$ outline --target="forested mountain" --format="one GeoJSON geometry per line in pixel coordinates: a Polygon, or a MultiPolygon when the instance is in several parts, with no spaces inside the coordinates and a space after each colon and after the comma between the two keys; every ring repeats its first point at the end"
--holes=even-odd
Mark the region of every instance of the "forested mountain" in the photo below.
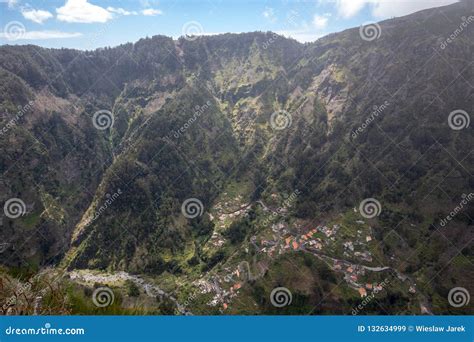
{"type": "MultiPolygon", "coordinates": [[[[121,46],[88,51],[27,46],[0,46],[0,148],[0,197],[6,208],[8,199],[20,199],[24,205],[22,215],[3,215],[1,230],[3,272],[10,277],[49,266],[66,271],[74,293],[87,272],[125,272],[142,276],[172,295],[157,303],[140,304],[166,314],[174,305],[196,313],[287,314],[328,313],[349,314],[366,291],[386,280],[388,284],[364,313],[472,313],[472,304],[456,311],[447,304],[448,290],[458,285],[474,291],[473,236],[474,140],[472,126],[453,127],[451,112],[472,113],[474,101],[472,4],[463,2],[377,23],[375,38],[367,38],[361,28],[351,29],[305,44],[268,32],[173,38],[157,36],[121,46]],[[291,289],[293,304],[281,309],[271,305],[267,296],[276,286],[291,289]],[[363,214],[364,199],[376,199],[376,215],[363,214]],[[196,199],[198,215],[184,215],[187,199],[196,199]],[[183,304],[192,295],[193,304],[183,304]]],[[[123,306],[134,307],[135,303],[115,284],[123,306]]]]}

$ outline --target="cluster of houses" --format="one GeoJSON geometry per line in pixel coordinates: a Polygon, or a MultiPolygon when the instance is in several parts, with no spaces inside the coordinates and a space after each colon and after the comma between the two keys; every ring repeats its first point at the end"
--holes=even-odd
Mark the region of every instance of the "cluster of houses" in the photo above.
{"type": "Polygon", "coordinates": [[[275,233],[272,240],[262,239],[257,244],[257,237],[253,236],[251,242],[257,250],[259,252],[268,254],[271,258],[276,254],[282,254],[288,251],[306,250],[315,252],[320,251],[327,242],[320,238],[315,236],[316,233],[322,233],[328,240],[335,241],[335,236],[340,227],[339,225],[334,225],[331,227],[321,225],[311,229],[305,233],[299,234],[291,234],[284,223],[272,224],[272,231],[275,233]]]}
{"type": "MultiPolygon", "coordinates": [[[[278,255],[291,251],[305,250],[311,252],[317,252],[322,250],[325,243],[322,238],[314,236],[318,233],[323,234],[326,238],[334,240],[340,226],[336,225],[329,227],[321,225],[311,229],[305,233],[299,234],[291,234],[288,229],[285,223],[280,222],[272,225],[273,235],[271,239],[259,238],[253,235],[250,239],[250,242],[257,252],[266,255],[271,258],[278,255]]],[[[214,276],[209,280],[200,279],[196,284],[203,294],[213,292],[214,294],[213,298],[209,301],[208,305],[213,306],[221,305],[223,310],[227,309],[231,299],[237,295],[245,280],[242,273],[241,264],[233,270],[225,268],[227,275],[221,278],[214,276]],[[226,291],[228,286],[222,283],[233,283],[226,291]]],[[[211,241],[215,241],[215,245],[225,243],[220,239],[218,234],[214,233],[211,241]]],[[[352,280],[357,281],[357,272],[365,272],[362,268],[357,268],[352,275],[352,280]]]]}
{"type": "Polygon", "coordinates": [[[234,284],[229,290],[225,290],[221,285],[220,280],[218,276],[213,276],[206,280],[201,278],[193,283],[199,290],[201,294],[213,293],[213,298],[206,304],[214,307],[221,305],[224,310],[228,308],[228,304],[237,294],[237,290],[241,288],[241,284],[234,284]]]}
{"type": "Polygon", "coordinates": [[[226,310],[233,298],[237,296],[244,283],[246,282],[251,275],[245,274],[240,264],[233,270],[229,267],[224,268],[224,271],[228,273],[222,277],[218,275],[213,275],[206,279],[202,278],[192,283],[200,290],[198,291],[202,294],[213,293],[213,298],[206,304],[213,307],[220,306],[222,310],[226,310]]]}
{"type": "MultiPolygon", "coordinates": [[[[232,203],[230,201],[226,201],[222,203],[218,203],[214,208],[214,215],[210,213],[210,221],[217,221],[218,230],[214,231],[209,241],[210,246],[217,248],[219,248],[223,246],[226,240],[219,231],[221,231],[227,227],[231,222],[240,217],[248,213],[250,207],[249,203],[245,203],[241,204],[242,200],[242,196],[238,195],[236,198],[236,202],[232,203]]],[[[226,193],[223,195],[227,195],[226,193]]]]}
{"type": "Polygon", "coordinates": [[[365,268],[361,266],[356,264],[352,264],[341,260],[333,259],[333,264],[332,269],[335,271],[341,272],[344,274],[344,278],[350,287],[358,291],[361,297],[366,297],[369,291],[380,292],[383,288],[381,284],[363,282],[362,279],[366,272],[365,268]]]}
{"type": "MultiPolygon", "coordinates": [[[[227,221],[232,220],[241,216],[247,213],[250,208],[250,203],[243,203],[243,199],[242,195],[237,195],[234,199],[220,202],[215,205],[212,212],[216,215],[219,224],[218,227],[221,228],[225,228],[227,221]]],[[[211,222],[215,217],[211,213],[211,222]]],[[[223,196],[227,196],[228,194],[224,192],[223,196]]]]}
{"type": "Polygon", "coordinates": [[[332,239],[330,240],[334,240],[335,233],[336,235],[340,228],[340,226],[336,224],[332,228],[325,226],[318,226],[318,228],[317,229],[322,233],[326,235],[326,237],[332,239]]]}
{"type": "MultiPolygon", "coordinates": [[[[335,224],[330,226],[320,225],[314,228],[305,229],[304,224],[294,223],[291,229],[283,220],[271,225],[271,237],[267,236],[259,237],[253,235],[250,239],[250,244],[258,254],[263,254],[271,259],[277,256],[289,252],[303,250],[324,257],[322,253],[325,247],[336,242],[341,225],[335,224]]],[[[225,268],[226,276],[213,275],[199,280],[195,283],[202,294],[213,293],[213,297],[207,305],[214,306],[220,306],[222,310],[227,310],[232,299],[236,296],[246,280],[242,273],[241,264],[234,269],[225,268]]],[[[353,264],[349,261],[339,260],[328,257],[329,264],[334,271],[344,273],[344,278],[350,287],[358,291],[361,297],[367,296],[368,292],[379,289],[379,284],[364,283],[361,279],[367,270],[362,266],[353,264]]],[[[364,248],[372,240],[371,231],[367,232],[358,230],[356,238],[342,242],[343,250],[343,255],[349,259],[354,258],[367,262],[372,262],[372,254],[364,248]]],[[[237,210],[229,213],[232,206],[236,209],[234,203],[224,202],[215,207],[219,228],[225,228],[229,220],[239,217],[247,212],[250,206],[243,205],[237,210]]],[[[226,239],[218,232],[214,232],[209,242],[216,248],[222,247],[226,239]]],[[[358,224],[364,224],[361,220],[358,224]]],[[[244,249],[248,252],[248,248],[244,249]]]]}

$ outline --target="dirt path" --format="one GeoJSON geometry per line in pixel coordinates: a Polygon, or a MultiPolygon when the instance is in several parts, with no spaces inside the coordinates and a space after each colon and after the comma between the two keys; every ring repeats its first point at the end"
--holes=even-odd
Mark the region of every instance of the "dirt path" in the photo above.
{"type": "Polygon", "coordinates": [[[107,284],[120,282],[131,281],[134,283],[145,292],[147,296],[155,298],[157,297],[170,299],[176,306],[179,312],[184,315],[191,315],[192,313],[179,304],[176,298],[162,290],[159,286],[149,283],[144,279],[139,276],[133,275],[123,271],[112,274],[95,274],[82,270],[80,272],[76,271],[69,272],[69,275],[72,280],[78,280],[81,282],[92,284],[96,283],[107,284]]]}

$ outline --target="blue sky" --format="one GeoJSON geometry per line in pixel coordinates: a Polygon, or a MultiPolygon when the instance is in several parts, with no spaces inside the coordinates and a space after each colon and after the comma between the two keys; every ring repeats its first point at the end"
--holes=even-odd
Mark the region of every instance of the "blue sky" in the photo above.
{"type": "Polygon", "coordinates": [[[271,1],[257,0],[134,0],[38,0],[34,1],[14,0],[0,0],[0,44],[34,44],[46,47],[62,47],[84,49],[118,45],[127,42],[134,42],[141,38],[161,34],[176,38],[184,34],[215,34],[228,32],[273,31],[296,39],[302,42],[313,41],[322,36],[366,23],[409,14],[422,9],[450,4],[457,0],[275,0],[271,1]]]}

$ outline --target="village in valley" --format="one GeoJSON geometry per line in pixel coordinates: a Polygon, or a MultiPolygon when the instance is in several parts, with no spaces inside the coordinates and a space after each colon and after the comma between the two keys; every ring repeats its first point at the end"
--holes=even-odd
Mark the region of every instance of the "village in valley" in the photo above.
{"type": "MultiPolygon", "coordinates": [[[[145,308],[152,310],[157,303],[169,302],[177,315],[232,314],[245,306],[250,314],[258,313],[259,307],[251,295],[254,282],[262,281],[269,285],[266,291],[274,286],[270,275],[272,268],[283,259],[294,260],[302,256],[318,262],[319,267],[323,266],[339,279],[332,285],[340,288],[345,297],[357,302],[387,295],[387,290],[395,288],[413,300],[423,313],[431,313],[424,298],[411,278],[401,273],[387,262],[373,228],[355,209],[323,221],[312,221],[288,218],[295,200],[295,193],[282,197],[274,193],[267,196],[267,200],[250,201],[245,194],[249,191],[243,186],[236,185],[220,196],[208,213],[214,229],[203,245],[199,255],[209,262],[217,255],[225,255],[205,271],[206,264],[201,264],[201,271],[185,266],[196,252],[191,245],[178,267],[185,270],[179,272],[167,271],[156,277],[142,277],[122,272],[114,273],[86,270],[70,272],[67,276],[74,282],[87,288],[99,283],[111,287],[122,293],[123,303],[134,307],[137,301],[145,308]],[[252,220],[251,231],[246,232],[240,241],[233,244],[230,240],[228,232],[232,225],[247,220],[251,214],[252,220]],[[134,299],[123,293],[132,282],[141,294],[134,299]]],[[[291,262],[291,270],[284,266],[278,273],[299,273],[303,276],[310,269],[300,270],[301,263],[291,262]]]]}
{"type": "MultiPolygon", "coordinates": [[[[193,282],[197,289],[198,295],[208,296],[207,306],[218,308],[224,314],[238,297],[246,283],[263,277],[274,260],[287,253],[308,253],[326,263],[333,272],[341,274],[347,286],[353,290],[361,298],[383,291],[386,284],[385,278],[394,278],[403,283],[408,293],[415,295],[417,291],[415,282],[390,267],[382,266],[378,263],[379,247],[371,227],[368,223],[360,219],[356,209],[347,215],[336,220],[338,223],[324,224],[294,220],[288,223],[286,219],[289,207],[284,206],[273,209],[261,201],[257,201],[259,216],[257,234],[252,236],[243,244],[244,248],[236,255],[230,256],[226,263],[193,282]],[[379,271],[382,275],[374,276],[379,271]]],[[[243,200],[243,196],[239,194],[233,200],[227,199],[217,204],[213,209],[211,218],[215,223],[215,229],[206,246],[207,253],[211,253],[224,247],[227,241],[223,233],[233,221],[241,219],[247,215],[252,206],[243,200]]],[[[278,196],[272,194],[273,199],[278,196]]]]}

